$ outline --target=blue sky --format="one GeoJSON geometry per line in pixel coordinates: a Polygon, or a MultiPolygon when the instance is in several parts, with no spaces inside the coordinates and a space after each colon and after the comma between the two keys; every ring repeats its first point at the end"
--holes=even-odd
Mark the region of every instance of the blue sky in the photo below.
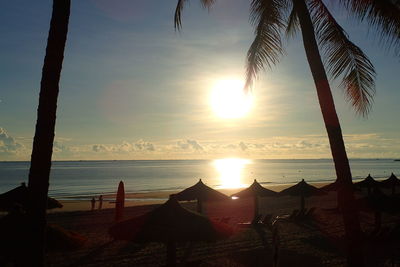
{"type": "MultiPolygon", "coordinates": [[[[248,21],[248,1],[221,0],[209,11],[203,10],[197,1],[191,1],[184,11],[182,33],[174,32],[173,17],[176,1],[134,0],[109,1],[105,0],[73,0],[68,37],[60,86],[54,153],[53,159],[192,159],[232,157],[261,158],[328,158],[330,154],[326,135],[313,83],[300,39],[296,38],[288,41],[285,55],[277,66],[262,73],[254,90],[254,104],[248,116],[237,119],[220,119],[211,111],[209,100],[210,89],[216,81],[228,78],[243,78],[246,52],[253,39],[253,30],[248,21]]],[[[16,0],[7,2],[0,11],[0,30],[2,37],[0,50],[0,160],[29,160],[36,117],[40,79],[51,13],[52,1],[30,1],[16,0]]],[[[333,12],[356,44],[360,46],[373,62],[377,72],[375,102],[368,118],[358,117],[346,101],[337,81],[331,83],[349,156],[363,158],[400,158],[400,125],[397,118],[400,113],[399,58],[379,46],[376,35],[367,25],[354,22],[341,9],[333,8],[333,12]]]]}

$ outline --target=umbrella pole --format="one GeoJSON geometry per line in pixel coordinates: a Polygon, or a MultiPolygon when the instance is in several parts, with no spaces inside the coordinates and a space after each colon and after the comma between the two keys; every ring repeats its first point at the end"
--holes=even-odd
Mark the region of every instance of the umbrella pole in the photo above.
{"type": "Polygon", "coordinates": [[[259,211],[259,207],[258,198],[255,194],[254,199],[254,219],[256,219],[257,218],[259,214],[258,215],[259,211]]]}
{"type": "Polygon", "coordinates": [[[199,199],[197,199],[197,212],[202,214],[203,212],[202,201],[199,199]]]}
{"type": "Polygon", "coordinates": [[[300,211],[300,212],[304,210],[305,208],[305,199],[304,195],[301,195],[300,211]]]}
{"type": "Polygon", "coordinates": [[[176,245],[174,241],[170,240],[168,240],[166,244],[167,250],[167,266],[170,267],[175,267],[176,265],[176,245]]]}
{"type": "Polygon", "coordinates": [[[375,211],[375,228],[376,230],[380,230],[381,226],[381,220],[382,216],[381,211],[375,211]]]}

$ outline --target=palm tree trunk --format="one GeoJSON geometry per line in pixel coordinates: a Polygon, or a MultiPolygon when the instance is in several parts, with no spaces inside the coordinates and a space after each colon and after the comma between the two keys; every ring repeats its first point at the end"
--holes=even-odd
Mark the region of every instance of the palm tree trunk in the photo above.
{"type": "Polygon", "coordinates": [[[313,26],[310,15],[304,0],[293,0],[294,6],[298,15],[307,59],[309,64],[316,88],[320,106],[328,136],[332,155],[334,162],[337,178],[337,182],[344,186],[339,186],[338,195],[338,204],[342,211],[343,218],[348,249],[348,266],[363,266],[363,258],[360,238],[361,234],[360,224],[357,210],[356,210],[352,186],[352,177],[343,139],[342,133],[338,117],[336,112],[333,98],[325,70],[321,58],[316,40],[313,26]]]}
{"type": "Polygon", "coordinates": [[[70,11],[70,0],[54,0],[46,51],[42,72],[42,76],[40,89],[39,104],[37,112],[37,120],[31,158],[31,163],[29,175],[30,206],[28,208],[30,235],[27,241],[27,246],[28,250],[25,255],[27,266],[44,266],[45,235],[47,195],[48,191],[52,152],[55,130],[57,102],[59,87],[59,83],[67,34],[70,11]]]}

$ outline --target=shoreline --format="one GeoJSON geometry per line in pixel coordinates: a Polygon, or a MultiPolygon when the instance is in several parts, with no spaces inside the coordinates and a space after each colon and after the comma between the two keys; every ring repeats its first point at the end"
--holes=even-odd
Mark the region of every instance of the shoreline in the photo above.
{"type": "MultiPolygon", "coordinates": [[[[169,197],[169,195],[177,193],[182,190],[174,190],[166,191],[154,191],[143,193],[125,193],[125,207],[144,206],[164,203],[169,197]]],[[[91,203],[90,201],[92,196],[87,196],[87,199],[57,199],[63,204],[63,208],[51,210],[48,211],[49,214],[54,213],[64,212],[83,211],[91,211],[91,203]]],[[[103,198],[102,209],[111,209],[115,208],[115,203],[116,193],[112,194],[103,194],[103,198]]],[[[266,188],[274,191],[279,192],[293,185],[292,183],[290,184],[268,185],[262,185],[266,188]]],[[[217,191],[229,196],[240,191],[245,188],[233,188],[231,189],[217,189],[217,191]]],[[[313,183],[308,183],[319,188],[326,185],[332,182],[315,182],[313,183]]],[[[95,210],[98,210],[98,194],[95,199],[96,199],[96,203],[95,210]]]]}

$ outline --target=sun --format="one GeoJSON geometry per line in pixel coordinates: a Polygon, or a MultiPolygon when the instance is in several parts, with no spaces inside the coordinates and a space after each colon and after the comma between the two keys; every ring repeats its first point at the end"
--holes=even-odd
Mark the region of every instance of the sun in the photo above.
{"type": "Polygon", "coordinates": [[[250,92],[245,93],[244,88],[244,81],[237,79],[226,79],[224,80],[220,80],[215,83],[211,91],[210,104],[216,116],[227,119],[241,118],[247,115],[251,109],[253,102],[253,98],[250,92]]]}

